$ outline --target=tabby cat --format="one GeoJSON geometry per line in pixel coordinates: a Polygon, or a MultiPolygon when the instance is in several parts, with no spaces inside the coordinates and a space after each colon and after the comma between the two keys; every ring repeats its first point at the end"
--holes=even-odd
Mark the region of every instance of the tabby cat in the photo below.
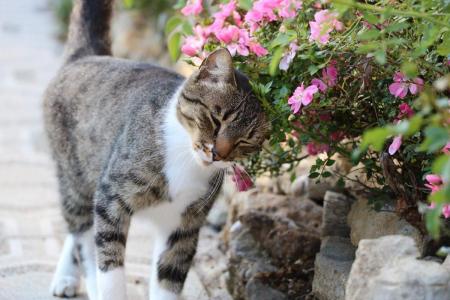
{"type": "Polygon", "coordinates": [[[81,274],[85,277],[89,299],[126,299],[126,285],[124,269],[124,257],[130,218],[139,215],[148,220],[153,234],[154,248],[150,278],[150,300],[178,299],[196,250],[199,230],[220,188],[226,172],[236,161],[259,149],[268,132],[269,124],[258,101],[252,92],[247,78],[233,68],[231,55],[226,49],[220,49],[210,54],[199,68],[187,79],[169,70],[149,64],[111,58],[109,24],[113,6],[113,0],[75,0],[71,20],[64,64],[46,91],[44,105],[45,125],[53,156],[56,162],[63,215],[69,230],[51,287],[51,292],[58,297],[74,297],[77,293],[81,274]]]}

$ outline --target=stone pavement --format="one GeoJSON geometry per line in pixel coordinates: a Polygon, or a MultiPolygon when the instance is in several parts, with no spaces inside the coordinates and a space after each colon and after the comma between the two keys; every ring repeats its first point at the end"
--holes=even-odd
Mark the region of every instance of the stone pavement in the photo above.
{"type": "MultiPolygon", "coordinates": [[[[59,66],[62,48],[54,38],[56,29],[46,0],[0,0],[0,300],[57,299],[50,296],[48,288],[63,242],[65,227],[59,212],[56,180],[55,175],[45,142],[42,123],[41,100],[43,91],[59,66]]],[[[147,285],[151,252],[151,244],[149,236],[141,229],[140,223],[132,223],[127,256],[127,278],[129,299],[147,299],[147,285]]],[[[194,268],[189,274],[184,293],[184,299],[226,299],[213,296],[216,292],[207,291],[199,278],[205,278],[205,274],[199,275],[194,268]]],[[[223,272],[223,262],[218,269],[215,258],[211,256],[205,260],[212,261],[211,266],[200,266],[200,270],[211,269],[217,274],[223,272]]],[[[216,244],[201,241],[206,247],[202,252],[217,253],[216,244]],[[206,249],[212,246],[216,249],[206,249]]],[[[210,238],[215,234],[205,230],[202,235],[210,238]]],[[[200,260],[205,261],[203,255],[200,260]]]]}

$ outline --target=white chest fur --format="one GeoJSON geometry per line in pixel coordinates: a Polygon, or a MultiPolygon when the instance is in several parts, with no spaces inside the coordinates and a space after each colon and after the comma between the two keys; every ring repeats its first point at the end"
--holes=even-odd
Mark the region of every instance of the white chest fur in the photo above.
{"type": "Polygon", "coordinates": [[[180,223],[181,215],[188,205],[196,201],[207,192],[209,180],[216,170],[210,167],[204,167],[195,161],[191,138],[188,133],[180,123],[176,116],[176,107],[180,90],[171,98],[164,125],[164,132],[163,137],[165,141],[165,162],[164,171],[168,182],[170,202],[165,202],[155,207],[151,207],[138,214],[140,215],[144,214],[146,219],[150,221],[152,225],[156,226],[159,233],[166,234],[173,231],[180,223]]]}

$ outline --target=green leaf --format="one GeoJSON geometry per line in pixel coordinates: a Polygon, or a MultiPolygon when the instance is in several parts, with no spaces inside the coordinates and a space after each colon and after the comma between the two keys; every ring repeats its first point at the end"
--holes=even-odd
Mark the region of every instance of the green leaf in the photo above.
{"type": "Polygon", "coordinates": [[[192,24],[191,25],[188,21],[184,21],[181,26],[181,31],[186,35],[193,35],[194,33],[193,29],[192,24]]]}
{"type": "Polygon", "coordinates": [[[125,8],[129,9],[133,7],[134,5],[134,0],[123,0],[123,5],[124,3],[125,8]]]}
{"type": "Polygon", "coordinates": [[[332,176],[331,172],[327,171],[326,171],[322,173],[322,177],[325,178],[331,177],[332,176]]]}
{"type": "Polygon", "coordinates": [[[387,137],[391,135],[391,131],[387,128],[381,127],[383,128],[376,128],[370,129],[364,132],[362,140],[361,145],[360,147],[364,150],[365,150],[371,145],[374,150],[377,151],[381,151],[384,145],[387,138],[387,137]]]}
{"type": "Polygon", "coordinates": [[[247,11],[251,9],[253,5],[253,1],[251,0],[239,0],[238,5],[238,7],[242,9],[247,11]]]}
{"type": "Polygon", "coordinates": [[[426,214],[425,215],[425,221],[427,230],[434,239],[438,239],[440,234],[440,225],[442,205],[435,205],[437,206],[433,209],[428,210],[426,214]]]}
{"type": "Polygon", "coordinates": [[[177,16],[173,16],[166,22],[165,29],[165,35],[167,36],[175,30],[175,28],[183,22],[183,21],[184,20],[177,16]]]}
{"type": "Polygon", "coordinates": [[[310,75],[314,75],[316,73],[320,70],[318,66],[312,64],[308,66],[308,71],[310,75]]]}
{"type": "Polygon", "coordinates": [[[432,171],[433,173],[438,174],[445,180],[443,181],[449,181],[450,179],[450,155],[446,155],[444,154],[435,159],[432,165],[432,171]]]}
{"type": "Polygon", "coordinates": [[[183,8],[186,4],[186,0],[178,0],[173,7],[175,10],[179,10],[183,8]]]}
{"type": "Polygon", "coordinates": [[[335,162],[335,160],[331,159],[330,159],[326,162],[326,166],[332,166],[335,162]]]}
{"type": "Polygon", "coordinates": [[[181,51],[180,53],[181,43],[181,33],[179,32],[174,32],[169,36],[168,43],[168,48],[170,56],[173,61],[175,61],[179,58],[181,51]]]}
{"type": "Polygon", "coordinates": [[[309,174],[309,178],[315,178],[319,177],[320,173],[316,172],[313,172],[309,174]]]}
{"type": "Polygon", "coordinates": [[[406,137],[412,136],[413,135],[420,130],[421,127],[423,122],[423,117],[420,115],[416,115],[409,119],[409,127],[406,133],[405,134],[406,137]]]}
{"type": "Polygon", "coordinates": [[[421,145],[419,147],[419,151],[426,151],[430,153],[437,151],[443,148],[450,139],[449,134],[447,130],[443,128],[435,126],[429,126],[424,130],[425,134],[425,139],[421,145]]]}
{"type": "Polygon", "coordinates": [[[401,71],[406,74],[409,78],[413,78],[417,76],[418,75],[418,71],[417,66],[415,63],[411,62],[404,62],[401,67],[401,71]]]}
{"type": "Polygon", "coordinates": [[[280,61],[284,52],[284,47],[279,47],[277,48],[276,48],[273,55],[269,65],[269,74],[272,76],[274,76],[278,70],[280,61]]]}
{"type": "Polygon", "coordinates": [[[403,23],[394,23],[385,28],[384,30],[389,33],[394,32],[400,31],[409,27],[410,25],[410,24],[406,22],[401,22],[403,23]]]}
{"type": "Polygon", "coordinates": [[[371,24],[374,25],[378,23],[379,23],[379,18],[375,15],[373,13],[365,12],[367,11],[363,12],[364,20],[365,20],[371,24]]]}
{"type": "Polygon", "coordinates": [[[442,43],[438,45],[436,50],[438,54],[443,55],[441,56],[446,56],[450,55],[450,32],[448,31],[442,35],[442,43]]]}
{"type": "Polygon", "coordinates": [[[379,42],[369,42],[369,43],[361,45],[360,45],[356,51],[357,53],[362,54],[368,53],[373,51],[379,48],[379,42]]]}
{"type": "Polygon", "coordinates": [[[375,52],[374,53],[375,60],[380,64],[383,65],[386,63],[386,54],[384,50],[380,49],[375,52]]]}
{"type": "Polygon", "coordinates": [[[343,3],[329,2],[333,4],[333,8],[341,14],[343,14],[349,9],[352,7],[354,0],[348,0],[347,3],[343,3]]]}
{"type": "Polygon", "coordinates": [[[341,176],[336,183],[336,186],[339,188],[345,188],[345,182],[343,178],[341,176]]]}
{"type": "Polygon", "coordinates": [[[363,32],[357,35],[357,38],[362,41],[373,40],[379,37],[380,35],[380,31],[376,29],[370,29],[368,30],[363,32]]]}

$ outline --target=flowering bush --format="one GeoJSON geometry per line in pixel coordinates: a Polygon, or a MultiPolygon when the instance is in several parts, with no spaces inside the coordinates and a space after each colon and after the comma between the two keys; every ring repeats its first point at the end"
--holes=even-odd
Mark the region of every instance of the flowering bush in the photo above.
{"type": "Polygon", "coordinates": [[[169,20],[166,27],[169,50],[175,60],[181,55],[190,63],[198,66],[209,52],[219,47],[226,47],[234,57],[236,66],[250,77],[254,90],[271,119],[273,132],[269,144],[262,153],[249,159],[246,166],[254,174],[266,172],[277,174],[283,171],[293,172],[294,168],[305,156],[326,153],[311,168],[310,177],[318,179],[334,175],[340,177],[338,184],[343,185],[349,180],[359,182],[375,206],[379,207],[388,199],[398,199],[396,211],[419,226],[421,222],[418,207],[427,212],[427,227],[435,237],[439,233],[439,216],[450,217],[450,184],[449,130],[450,50],[450,18],[448,2],[435,0],[416,1],[408,0],[402,1],[388,0],[366,3],[347,0],[325,1],[271,0],[231,0],[223,1],[189,0],[180,4],[180,14],[169,20]],[[332,168],[335,154],[351,159],[366,176],[362,179],[339,173],[332,168]]]}

